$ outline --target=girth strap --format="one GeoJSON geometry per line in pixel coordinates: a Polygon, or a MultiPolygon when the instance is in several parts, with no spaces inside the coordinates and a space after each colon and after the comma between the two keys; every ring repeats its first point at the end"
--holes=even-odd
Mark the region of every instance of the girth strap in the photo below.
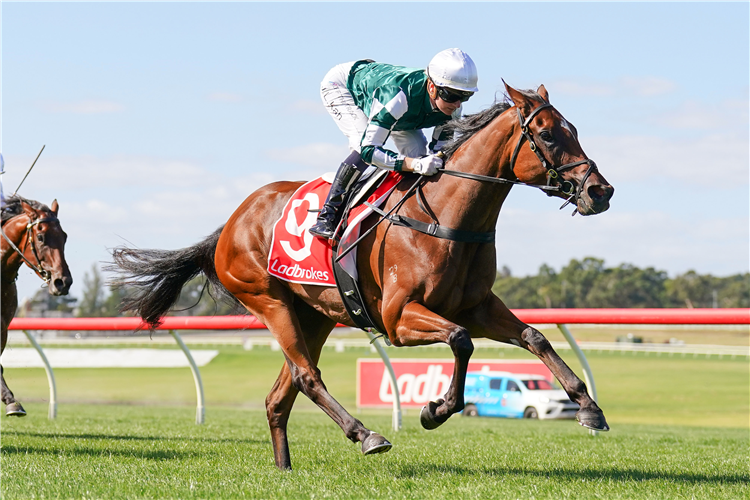
{"type": "Polygon", "coordinates": [[[378,208],[366,202],[365,204],[379,214],[384,218],[395,225],[408,228],[435,237],[454,241],[470,243],[494,243],[496,231],[478,232],[456,229],[443,226],[436,222],[431,223],[427,223],[408,217],[396,214],[390,215],[386,214],[378,208]]]}
{"type": "Polygon", "coordinates": [[[496,231],[482,232],[476,232],[450,228],[434,223],[426,223],[408,217],[397,215],[393,215],[388,220],[395,225],[405,227],[438,238],[467,243],[494,243],[496,231]]]}

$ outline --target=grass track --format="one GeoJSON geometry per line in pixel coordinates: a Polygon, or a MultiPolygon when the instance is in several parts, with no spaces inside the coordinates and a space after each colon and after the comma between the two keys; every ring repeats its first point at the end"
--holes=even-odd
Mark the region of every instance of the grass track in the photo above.
{"type": "MultiPolygon", "coordinates": [[[[613,430],[592,439],[573,421],[527,421],[496,419],[467,419],[457,416],[436,431],[423,431],[413,410],[404,415],[404,431],[392,433],[388,411],[357,412],[354,403],[354,359],[372,356],[368,351],[324,352],[320,369],[331,392],[369,427],[386,435],[396,446],[387,454],[364,458],[358,446],[348,442],[335,424],[301,396],[289,424],[294,472],[276,472],[264,413],[259,408],[283,361],[278,351],[223,348],[215,360],[201,370],[207,397],[207,425],[194,426],[195,393],[189,369],[56,369],[60,403],[57,421],[46,420],[46,380],[42,369],[7,369],[6,379],[30,412],[26,419],[1,419],[0,492],[4,498],[445,498],[453,495],[468,498],[749,498],[748,462],[750,371],[746,360],[589,354],[603,407],[613,430]],[[89,401],[120,404],[80,404],[89,401]]],[[[444,357],[448,352],[426,349],[389,349],[392,357],[444,357]]],[[[476,358],[497,357],[497,351],[476,351],[476,358]]],[[[565,357],[577,373],[581,371],[568,352],[565,357]]],[[[512,357],[525,357],[520,349],[512,357]]]]}
{"type": "Polygon", "coordinates": [[[431,433],[420,429],[416,418],[406,419],[403,432],[388,432],[391,417],[380,412],[359,415],[373,428],[385,433],[396,445],[389,454],[364,457],[321,412],[298,411],[290,421],[290,439],[295,469],[291,474],[277,471],[273,465],[270,442],[262,411],[229,408],[212,412],[207,426],[192,425],[193,409],[160,407],[144,412],[142,407],[105,405],[81,406],[77,415],[66,414],[54,422],[46,421],[44,404],[32,404],[27,419],[3,420],[2,455],[2,492],[4,498],[446,498],[457,495],[463,498],[748,498],[747,430],[649,426],[623,424],[608,435],[592,438],[570,421],[535,422],[515,420],[455,418],[431,433]]]}

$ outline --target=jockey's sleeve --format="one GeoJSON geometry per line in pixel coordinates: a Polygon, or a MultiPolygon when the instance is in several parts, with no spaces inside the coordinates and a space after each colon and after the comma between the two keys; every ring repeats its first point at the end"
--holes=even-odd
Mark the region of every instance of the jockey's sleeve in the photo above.
{"type": "Polygon", "coordinates": [[[384,86],[376,89],[373,96],[369,114],[369,121],[361,141],[361,157],[367,163],[384,169],[401,171],[405,156],[397,154],[383,147],[396,123],[408,111],[408,98],[400,87],[390,87],[384,86]]]}
{"type": "MultiPolygon", "coordinates": [[[[449,130],[446,130],[445,124],[436,126],[433,130],[432,139],[428,147],[429,151],[433,154],[441,151],[448,141],[452,140],[454,134],[451,134],[449,130]]],[[[457,110],[452,113],[451,120],[456,120],[461,118],[462,112],[462,105],[457,110]]]]}

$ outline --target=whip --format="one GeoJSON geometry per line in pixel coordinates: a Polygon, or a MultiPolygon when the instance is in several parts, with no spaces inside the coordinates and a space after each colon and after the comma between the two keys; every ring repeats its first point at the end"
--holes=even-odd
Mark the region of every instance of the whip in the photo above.
{"type": "Polygon", "coordinates": [[[24,182],[35,165],[38,159],[42,153],[46,145],[43,145],[40,151],[32,164],[23,178],[21,182],[14,192],[14,196],[18,191],[24,182]]]}

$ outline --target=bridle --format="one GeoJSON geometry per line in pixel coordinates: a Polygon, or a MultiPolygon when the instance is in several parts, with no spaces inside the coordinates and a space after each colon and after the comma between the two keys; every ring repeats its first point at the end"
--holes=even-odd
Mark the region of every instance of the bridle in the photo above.
{"type": "MultiPolygon", "coordinates": [[[[511,173],[513,172],[519,151],[525,140],[529,143],[530,148],[537,156],[546,172],[547,184],[542,186],[527,183],[519,181],[477,174],[448,170],[442,167],[439,171],[449,175],[481,181],[509,184],[525,185],[543,190],[550,196],[557,191],[569,197],[560,208],[561,210],[575,199],[576,207],[583,187],[589,176],[598,169],[595,162],[590,159],[586,159],[561,165],[556,167],[547,160],[536,145],[532,134],[529,128],[531,121],[541,110],[554,107],[550,103],[545,103],[533,110],[525,120],[517,107],[517,112],[521,129],[521,135],[511,157],[510,164],[511,173]],[[567,180],[560,182],[560,173],[583,164],[589,164],[588,169],[577,186],[572,182],[567,180]]],[[[577,209],[573,214],[577,213],[577,209]]]]}
{"type": "Polygon", "coordinates": [[[550,103],[544,103],[532,111],[525,121],[520,111],[517,107],[517,112],[522,134],[511,157],[510,166],[512,172],[514,171],[515,163],[521,146],[525,138],[529,143],[530,149],[536,154],[542,165],[546,170],[547,184],[548,187],[554,179],[557,183],[556,185],[562,194],[569,196],[565,203],[559,208],[563,209],[573,198],[577,202],[580,196],[583,186],[588,178],[594,171],[598,170],[596,164],[593,160],[587,159],[569,163],[556,167],[548,162],[535,143],[529,127],[532,119],[542,110],[548,108],[555,109],[550,103]],[[589,166],[580,183],[576,186],[570,181],[564,181],[560,183],[560,174],[565,171],[583,164],[588,164],[589,166]]]}
{"type": "Polygon", "coordinates": [[[36,265],[30,261],[18,247],[9,238],[2,228],[0,228],[2,235],[16,253],[18,253],[25,263],[43,280],[47,286],[51,280],[51,273],[43,268],[41,264],[41,260],[33,236],[33,227],[41,223],[57,221],[57,217],[45,217],[37,219],[33,219],[27,214],[19,214],[24,215],[30,218],[30,222],[26,225],[26,236],[28,244],[31,246],[32,252],[36,261],[36,265]]]}

